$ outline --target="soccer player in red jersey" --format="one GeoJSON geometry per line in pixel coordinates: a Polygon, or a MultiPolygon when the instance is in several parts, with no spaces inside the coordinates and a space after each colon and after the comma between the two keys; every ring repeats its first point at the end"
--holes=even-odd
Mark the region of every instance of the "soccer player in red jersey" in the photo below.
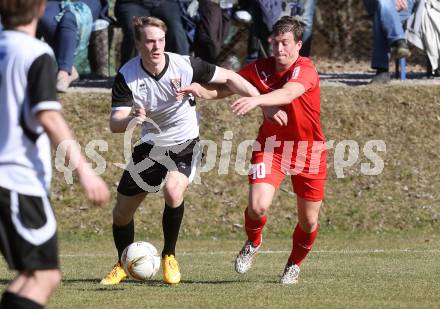
{"type": "Polygon", "coordinates": [[[249,176],[250,189],[249,196],[249,204],[244,214],[246,232],[248,239],[236,259],[235,267],[237,272],[244,273],[251,267],[253,259],[262,242],[262,231],[267,219],[266,213],[272,201],[275,192],[286,175],[290,175],[293,189],[297,196],[298,222],[292,236],[292,249],[280,281],[283,285],[297,283],[301,264],[313,246],[318,230],[318,216],[323,197],[326,174],[326,156],[325,139],[320,122],[320,94],[319,77],[315,67],[310,59],[298,55],[302,45],[303,24],[294,17],[287,16],[282,18],[274,25],[272,36],[273,57],[258,60],[243,68],[239,73],[256,87],[262,95],[255,97],[242,97],[232,104],[233,112],[241,116],[258,106],[280,106],[287,113],[288,119],[287,126],[278,126],[265,118],[259,130],[257,141],[257,146],[252,155],[252,170],[249,176]]]}
{"type": "MultiPolygon", "coordinates": [[[[244,67],[239,73],[259,90],[261,96],[240,98],[231,105],[235,114],[243,115],[258,106],[264,109],[278,107],[282,111],[271,118],[265,114],[252,155],[252,169],[249,175],[250,190],[249,195],[249,203],[244,213],[247,240],[236,258],[235,265],[236,272],[243,273],[248,271],[262,242],[262,231],[267,219],[266,213],[271,204],[275,192],[286,175],[290,175],[293,188],[297,198],[298,222],[292,236],[292,249],[280,280],[281,284],[292,284],[297,282],[301,264],[313,246],[318,230],[318,215],[323,198],[326,175],[326,157],[325,138],[321,129],[320,118],[320,94],[319,77],[315,67],[310,59],[298,55],[302,45],[303,26],[300,20],[287,16],[280,19],[273,27],[272,39],[273,57],[260,59],[244,67]],[[287,113],[287,125],[280,125],[273,121],[277,116],[282,115],[287,113]]],[[[226,95],[223,91],[211,93],[212,89],[194,87],[193,94],[206,98],[211,98],[226,95]]]]}

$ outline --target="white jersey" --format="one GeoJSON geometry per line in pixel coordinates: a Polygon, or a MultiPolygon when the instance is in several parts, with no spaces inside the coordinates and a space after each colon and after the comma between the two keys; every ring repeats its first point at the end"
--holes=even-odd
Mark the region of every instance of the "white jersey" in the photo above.
{"type": "Polygon", "coordinates": [[[56,97],[55,81],[56,75],[56,66],[52,49],[46,44],[23,32],[6,30],[0,33],[0,174],[0,186],[19,193],[29,195],[48,195],[51,176],[51,166],[50,141],[36,117],[37,112],[44,110],[58,110],[62,108],[56,97]]]}
{"type": "Polygon", "coordinates": [[[176,101],[176,90],[189,85],[193,82],[206,83],[215,79],[216,66],[197,58],[170,53],[165,53],[166,64],[162,72],[158,76],[153,76],[143,67],[140,57],[135,57],[124,65],[120,70],[115,80],[112,93],[112,110],[129,109],[139,106],[145,109],[148,119],[142,127],[142,140],[147,143],[162,146],[171,146],[199,137],[199,122],[195,107],[194,97],[187,96],[180,102],[176,101]]]}

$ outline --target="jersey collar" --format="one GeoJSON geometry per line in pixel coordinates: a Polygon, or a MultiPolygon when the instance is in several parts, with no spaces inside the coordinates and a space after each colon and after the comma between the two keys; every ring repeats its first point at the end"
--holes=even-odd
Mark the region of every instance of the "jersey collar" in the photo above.
{"type": "Polygon", "coordinates": [[[165,65],[162,71],[156,76],[152,74],[143,66],[142,60],[140,57],[140,64],[145,73],[146,73],[151,77],[157,81],[161,79],[163,77],[167,70],[169,65],[169,55],[166,53],[164,53],[165,57],[165,65]]]}

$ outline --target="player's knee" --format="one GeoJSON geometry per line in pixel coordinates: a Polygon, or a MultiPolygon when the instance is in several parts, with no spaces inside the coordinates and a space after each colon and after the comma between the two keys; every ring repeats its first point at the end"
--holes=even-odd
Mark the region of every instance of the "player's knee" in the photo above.
{"type": "Polygon", "coordinates": [[[258,218],[265,216],[270,205],[270,203],[266,198],[262,197],[258,198],[256,198],[252,199],[251,204],[249,208],[250,216],[254,215],[258,218]]]}
{"type": "Polygon", "coordinates": [[[169,205],[171,207],[177,207],[182,203],[183,199],[183,195],[181,192],[171,191],[164,191],[164,198],[168,206],[169,205]]]}
{"type": "Polygon", "coordinates": [[[163,189],[164,197],[166,202],[169,206],[176,207],[180,205],[183,199],[184,188],[183,187],[178,181],[171,181],[166,183],[163,189]]]}
{"type": "Polygon", "coordinates": [[[309,233],[313,232],[316,228],[318,223],[317,221],[310,218],[307,218],[300,221],[299,224],[301,228],[304,232],[309,233]]]}
{"type": "Polygon", "coordinates": [[[251,218],[256,220],[261,218],[266,215],[267,211],[267,207],[265,207],[261,205],[251,205],[248,210],[248,213],[251,218]]]}
{"type": "Polygon", "coordinates": [[[73,29],[77,28],[77,23],[75,15],[69,11],[67,11],[63,16],[60,22],[64,27],[68,27],[69,29],[73,29]]]}

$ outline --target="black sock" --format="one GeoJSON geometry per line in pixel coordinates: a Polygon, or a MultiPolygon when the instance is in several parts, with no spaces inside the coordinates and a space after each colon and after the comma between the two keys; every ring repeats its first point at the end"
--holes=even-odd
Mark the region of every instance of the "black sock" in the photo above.
{"type": "Polygon", "coordinates": [[[134,221],[133,219],[130,223],[124,226],[118,226],[114,224],[113,224],[112,228],[113,232],[113,236],[115,245],[118,252],[118,261],[120,261],[122,253],[126,247],[132,243],[133,243],[134,239],[134,221]]]}
{"type": "Polygon", "coordinates": [[[162,253],[162,258],[166,255],[175,255],[175,249],[177,241],[181,223],[183,218],[184,212],[184,201],[182,204],[176,208],[170,208],[165,202],[165,206],[163,214],[162,223],[164,239],[164,247],[162,253]]]}
{"type": "Polygon", "coordinates": [[[14,293],[9,292],[5,291],[2,296],[0,304],[0,309],[12,309],[10,308],[19,309],[40,309],[44,308],[44,306],[31,300],[27,298],[22,297],[14,293]]]}

